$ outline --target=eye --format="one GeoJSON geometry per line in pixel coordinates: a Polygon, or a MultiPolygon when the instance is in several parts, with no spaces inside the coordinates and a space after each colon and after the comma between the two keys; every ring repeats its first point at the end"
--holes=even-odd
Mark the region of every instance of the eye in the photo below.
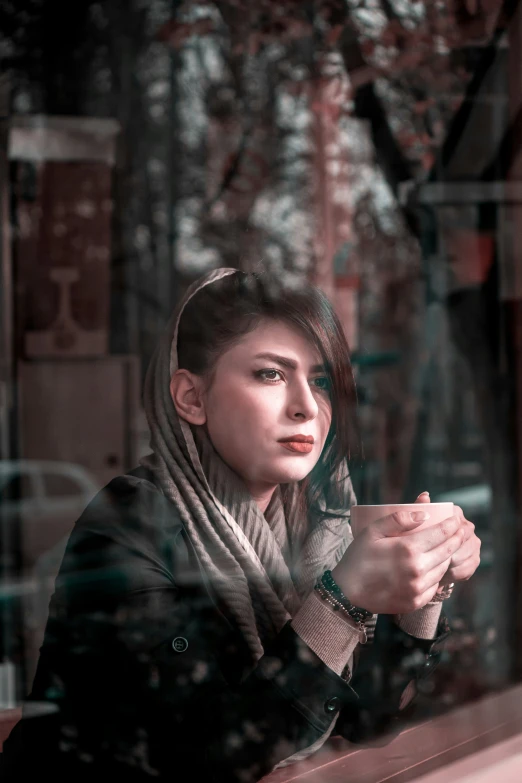
{"type": "Polygon", "coordinates": [[[312,383],[314,386],[322,391],[327,391],[328,393],[331,389],[330,379],[326,376],[320,376],[312,380],[312,383]]]}
{"type": "Polygon", "coordinates": [[[260,378],[264,381],[270,383],[276,383],[284,379],[283,375],[280,370],[272,369],[266,369],[255,372],[256,377],[260,378]]]}

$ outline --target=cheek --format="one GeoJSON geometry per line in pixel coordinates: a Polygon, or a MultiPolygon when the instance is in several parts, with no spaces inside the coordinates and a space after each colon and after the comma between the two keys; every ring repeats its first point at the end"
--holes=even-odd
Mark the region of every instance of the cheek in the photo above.
{"type": "Polygon", "coordinates": [[[207,424],[210,434],[214,433],[223,445],[232,444],[239,445],[244,442],[250,445],[262,436],[263,431],[269,428],[274,419],[275,413],[278,408],[278,403],[273,395],[262,394],[263,390],[233,384],[220,386],[219,395],[210,395],[207,404],[207,424]]]}
{"type": "Polygon", "coordinates": [[[251,429],[257,426],[277,420],[278,414],[284,402],[284,391],[282,387],[271,387],[254,384],[247,384],[241,387],[231,388],[224,396],[230,417],[237,418],[246,418],[251,429]]]}
{"type": "Polygon", "coordinates": [[[330,401],[325,401],[319,404],[318,425],[323,446],[329,432],[332,420],[332,411],[330,401]]]}

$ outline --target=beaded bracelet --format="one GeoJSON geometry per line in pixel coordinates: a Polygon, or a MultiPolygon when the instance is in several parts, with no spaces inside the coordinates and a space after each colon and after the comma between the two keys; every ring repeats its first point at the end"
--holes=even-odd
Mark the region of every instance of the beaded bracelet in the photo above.
{"type": "Polygon", "coordinates": [[[363,623],[374,615],[373,613],[364,609],[354,606],[342,591],[335,581],[330,570],[326,570],[321,577],[321,583],[328,593],[332,594],[334,598],[346,608],[352,618],[357,622],[363,623]]]}
{"type": "Polygon", "coordinates": [[[329,592],[325,590],[321,583],[318,583],[315,587],[315,589],[319,595],[324,601],[328,603],[333,607],[335,611],[339,611],[344,614],[348,616],[353,620],[347,609],[333,596],[329,592]]]}
{"type": "Polygon", "coordinates": [[[326,591],[324,589],[320,583],[315,586],[315,590],[321,598],[323,600],[331,606],[335,611],[339,611],[347,616],[356,627],[360,634],[360,643],[364,645],[367,641],[367,636],[366,629],[363,623],[356,621],[342,605],[337,601],[326,591]]]}

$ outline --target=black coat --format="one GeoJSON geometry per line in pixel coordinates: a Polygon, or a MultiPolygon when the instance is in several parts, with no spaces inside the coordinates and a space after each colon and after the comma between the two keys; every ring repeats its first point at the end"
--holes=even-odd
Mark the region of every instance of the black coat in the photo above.
{"type": "Polygon", "coordinates": [[[441,641],[448,632],[441,622],[436,643],[417,639],[401,631],[388,616],[379,616],[373,645],[363,647],[355,674],[349,684],[327,667],[287,624],[252,671],[244,641],[222,611],[174,508],[153,483],[150,473],[141,468],[112,481],[90,504],[73,529],[57,581],[30,701],[49,703],[55,712],[22,719],[4,745],[2,783],[18,783],[44,771],[54,781],[94,782],[111,774],[117,781],[179,780],[190,774],[192,781],[258,781],[280,761],[317,740],[337,716],[336,732],[357,743],[400,728],[399,701],[404,688],[413,679],[427,675],[438,659],[441,641]]]}

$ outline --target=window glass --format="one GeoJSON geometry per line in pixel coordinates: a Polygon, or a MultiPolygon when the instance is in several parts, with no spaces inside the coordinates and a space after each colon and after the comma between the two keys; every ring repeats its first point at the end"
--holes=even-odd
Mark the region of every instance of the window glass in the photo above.
{"type": "Polygon", "coordinates": [[[33,477],[27,473],[17,473],[3,481],[0,477],[0,502],[13,502],[27,500],[31,499],[35,496],[34,491],[33,477]]]}
{"type": "MultiPolygon", "coordinates": [[[[139,466],[152,440],[144,404],[145,377],[160,336],[180,301],[199,277],[220,267],[265,273],[293,289],[312,282],[330,299],[348,343],[337,362],[355,377],[357,407],[348,393],[344,410],[356,419],[349,445],[349,470],[358,505],[409,503],[428,490],[432,502],[454,502],[482,541],[481,560],[471,579],[461,579],[442,606],[453,632],[420,700],[420,715],[442,713],[522,683],[522,0],[146,0],[82,0],[73,3],[20,0],[0,4],[0,210],[0,459],[9,472],[0,482],[0,658],[8,660],[18,707],[30,689],[40,642],[28,627],[25,585],[38,593],[32,569],[36,562],[51,585],[61,562],[55,546],[68,538],[84,497],[139,466]],[[37,482],[10,471],[16,462],[35,467],[37,482]],[[35,486],[49,504],[30,503],[35,486]]],[[[231,394],[223,426],[240,439],[247,429],[235,424],[241,410],[231,394]]],[[[223,336],[210,319],[206,335],[219,337],[209,356],[220,356],[223,336]]],[[[266,378],[263,390],[275,395],[284,387],[266,378]]],[[[295,550],[291,524],[282,557],[295,550]]],[[[168,412],[162,423],[169,443],[174,434],[168,412]]],[[[185,354],[201,368],[206,363],[188,350],[185,354]]],[[[314,341],[325,335],[314,325],[314,341]]]]}
{"type": "Polygon", "coordinates": [[[43,485],[44,496],[48,498],[59,498],[72,497],[80,495],[82,491],[81,487],[75,479],[66,474],[58,472],[47,472],[41,474],[43,485]]]}

